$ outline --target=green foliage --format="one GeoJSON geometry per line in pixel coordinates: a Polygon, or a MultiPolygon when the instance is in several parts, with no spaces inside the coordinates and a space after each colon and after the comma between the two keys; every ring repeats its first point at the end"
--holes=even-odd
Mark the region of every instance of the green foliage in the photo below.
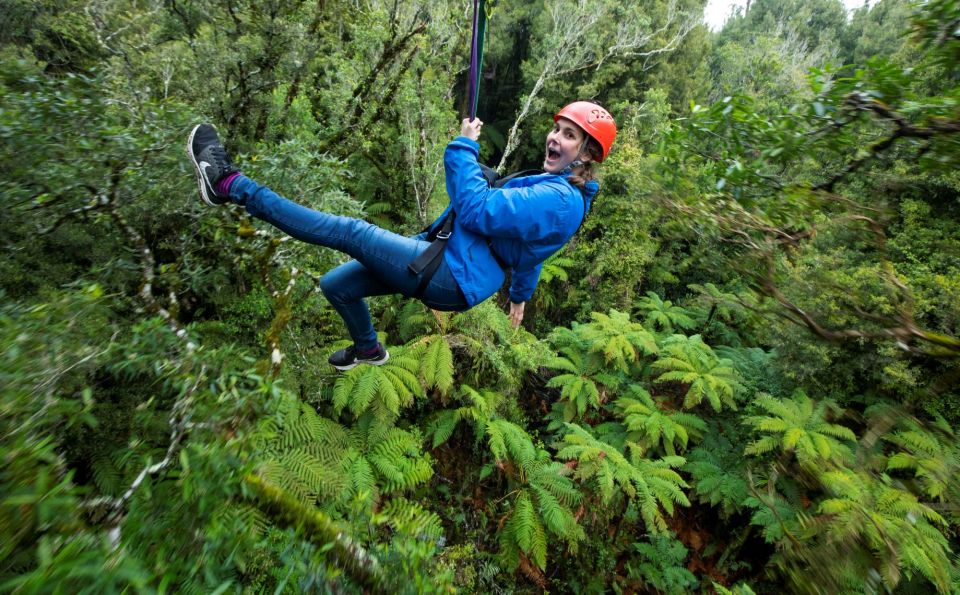
{"type": "Polygon", "coordinates": [[[680,488],[689,487],[673,469],[682,466],[685,460],[678,456],[669,456],[653,460],[636,455],[628,458],[618,449],[595,438],[585,429],[575,424],[565,424],[568,432],[563,438],[564,444],[557,454],[558,458],[578,462],[573,477],[591,485],[592,490],[596,492],[604,505],[610,505],[616,496],[621,495],[636,501],[647,529],[653,533],[666,531],[666,524],[662,510],[672,515],[675,503],[688,507],[690,503],[680,488]]]}
{"type": "Polygon", "coordinates": [[[686,453],[687,462],[682,469],[691,475],[694,490],[699,500],[712,506],[719,506],[724,517],[729,517],[742,509],[748,495],[748,484],[744,475],[744,459],[728,439],[717,433],[710,433],[702,445],[686,453]]]}
{"type": "MultiPolygon", "coordinates": [[[[900,420],[896,431],[883,435],[883,439],[894,446],[894,452],[887,460],[886,471],[901,471],[912,472],[914,480],[919,484],[920,489],[914,491],[937,501],[958,501],[958,486],[955,480],[960,469],[960,448],[954,429],[941,417],[937,417],[928,424],[924,424],[915,419],[904,416],[898,411],[891,411],[886,413],[897,415],[900,420]]],[[[884,409],[877,406],[873,411],[878,414],[877,409],[884,409]]]]}
{"type": "Polygon", "coordinates": [[[441,520],[437,514],[424,508],[420,504],[401,497],[396,497],[389,500],[382,508],[380,512],[386,523],[395,531],[418,538],[435,540],[443,536],[443,529],[441,525],[441,520]]]}
{"type": "Polygon", "coordinates": [[[829,400],[815,402],[803,393],[799,392],[789,399],[776,399],[767,395],[758,395],[754,402],[771,415],[765,416],[750,416],[743,420],[757,432],[766,434],[746,447],[745,454],[764,454],[780,448],[784,454],[794,455],[801,466],[808,469],[816,469],[825,462],[843,463],[849,461],[852,454],[849,444],[857,438],[849,428],[829,421],[830,413],[836,414],[840,412],[836,404],[829,400]]]}
{"type": "Polygon", "coordinates": [[[586,344],[591,353],[602,354],[605,364],[616,370],[627,372],[630,365],[638,360],[641,354],[646,355],[657,353],[658,349],[654,338],[641,324],[630,321],[627,314],[612,309],[609,314],[591,313],[592,323],[574,329],[586,344]]]}
{"type": "Polygon", "coordinates": [[[653,535],[648,542],[633,544],[639,558],[636,563],[627,564],[628,576],[640,580],[645,588],[652,589],[662,593],[685,593],[695,588],[698,583],[695,576],[683,565],[687,555],[687,549],[677,540],[665,535],[653,535]]]}
{"type": "Polygon", "coordinates": [[[547,567],[547,534],[564,540],[569,548],[575,550],[577,542],[583,540],[586,535],[571,510],[580,500],[580,494],[569,477],[567,466],[551,461],[547,452],[537,449],[527,433],[521,428],[505,420],[493,420],[487,425],[488,443],[490,450],[514,487],[508,494],[513,496],[512,505],[507,513],[498,537],[501,548],[501,556],[508,568],[516,568],[520,561],[520,554],[527,555],[541,571],[547,567]]]}
{"type": "Polygon", "coordinates": [[[560,399],[566,402],[563,414],[564,421],[569,421],[582,416],[590,409],[598,409],[601,405],[601,385],[597,387],[603,377],[597,378],[597,373],[601,371],[598,367],[595,359],[571,346],[560,349],[561,356],[555,358],[548,363],[549,368],[563,372],[552,378],[546,385],[551,388],[561,388],[560,399]]]}
{"type": "Polygon", "coordinates": [[[421,363],[412,355],[408,355],[404,350],[395,347],[388,362],[381,366],[358,366],[340,377],[335,384],[333,395],[333,404],[338,413],[347,407],[356,418],[369,411],[379,420],[395,419],[400,413],[401,408],[412,406],[415,398],[422,394],[423,389],[416,375],[421,363]]]}
{"type": "Polygon", "coordinates": [[[637,308],[645,317],[644,322],[647,327],[657,329],[665,333],[672,334],[675,328],[687,330],[694,328],[696,324],[689,311],[679,306],[674,305],[670,300],[662,300],[655,292],[647,292],[646,296],[637,302],[637,308]]]}
{"type": "Polygon", "coordinates": [[[638,444],[645,450],[659,447],[668,455],[675,455],[678,451],[686,450],[691,439],[698,439],[707,429],[706,423],[694,414],[668,410],[661,404],[656,403],[648,392],[634,384],[629,390],[629,395],[616,400],[615,406],[627,431],[627,439],[638,444]]]}
{"type": "Polygon", "coordinates": [[[735,395],[741,388],[739,376],[729,360],[718,358],[710,347],[703,342],[699,335],[688,337],[681,335],[674,335],[663,342],[662,351],[656,362],[652,363],[652,368],[661,372],[655,381],[659,383],[678,382],[686,387],[682,406],[689,409],[699,404],[706,398],[715,411],[719,411],[724,404],[731,408],[736,409],[735,395]]]}
{"type": "Polygon", "coordinates": [[[915,573],[925,577],[943,593],[949,590],[952,567],[946,538],[936,527],[945,525],[945,520],[931,508],[919,502],[914,495],[889,483],[886,479],[847,470],[837,470],[823,473],[820,478],[829,496],[819,503],[817,511],[822,516],[815,518],[810,527],[822,541],[823,547],[821,551],[814,550],[810,558],[828,559],[848,547],[860,548],[876,559],[876,568],[887,585],[895,585],[900,579],[900,572],[915,573]]]}
{"type": "Polygon", "coordinates": [[[376,417],[370,412],[363,414],[351,428],[322,417],[309,405],[293,401],[284,405],[279,419],[265,419],[257,438],[262,454],[260,472],[267,481],[297,497],[301,502],[328,505],[345,511],[355,499],[367,503],[375,501],[380,495],[403,491],[429,481],[433,473],[430,456],[421,452],[421,438],[417,433],[404,430],[376,417]]]}

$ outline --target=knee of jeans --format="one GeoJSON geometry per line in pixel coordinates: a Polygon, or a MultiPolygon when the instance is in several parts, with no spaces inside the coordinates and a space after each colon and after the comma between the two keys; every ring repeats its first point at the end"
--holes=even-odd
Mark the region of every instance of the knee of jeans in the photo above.
{"type": "Polygon", "coordinates": [[[329,302],[333,303],[342,302],[343,298],[338,277],[339,276],[332,272],[321,277],[319,285],[323,293],[329,302]]]}

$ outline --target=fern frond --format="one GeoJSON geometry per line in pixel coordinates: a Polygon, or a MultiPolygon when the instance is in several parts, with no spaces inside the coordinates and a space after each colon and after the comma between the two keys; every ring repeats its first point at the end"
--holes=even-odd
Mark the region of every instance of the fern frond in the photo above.
{"type": "Polygon", "coordinates": [[[401,497],[394,497],[386,502],[381,508],[380,513],[386,523],[398,532],[418,538],[426,538],[432,540],[436,540],[443,536],[443,531],[440,517],[435,513],[424,508],[420,504],[401,497]]]}
{"type": "Polygon", "coordinates": [[[530,437],[524,429],[506,420],[500,419],[494,419],[487,424],[487,432],[490,450],[498,460],[511,460],[522,468],[531,466],[536,458],[536,450],[530,437]]]}
{"type": "Polygon", "coordinates": [[[527,490],[520,490],[514,502],[513,510],[503,529],[504,539],[514,542],[522,552],[528,555],[541,570],[546,569],[546,550],[547,540],[543,524],[536,512],[530,495],[527,490]]]}
{"type": "Polygon", "coordinates": [[[444,395],[448,394],[453,385],[454,379],[453,354],[447,341],[441,335],[434,335],[430,340],[421,361],[420,372],[425,387],[438,389],[444,395]]]}

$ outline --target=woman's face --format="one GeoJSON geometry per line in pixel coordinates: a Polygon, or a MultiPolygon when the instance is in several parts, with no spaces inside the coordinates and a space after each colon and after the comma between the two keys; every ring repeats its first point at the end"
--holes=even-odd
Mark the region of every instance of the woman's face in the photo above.
{"type": "Polygon", "coordinates": [[[585,140],[585,132],[573,122],[565,118],[559,118],[546,138],[546,150],[543,170],[548,173],[559,173],[576,160],[589,161],[590,157],[584,151],[584,155],[577,156],[585,140]]]}

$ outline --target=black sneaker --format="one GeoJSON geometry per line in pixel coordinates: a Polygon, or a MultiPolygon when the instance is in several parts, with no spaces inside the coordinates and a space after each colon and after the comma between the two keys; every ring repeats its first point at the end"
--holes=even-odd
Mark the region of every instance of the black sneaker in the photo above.
{"type": "Polygon", "coordinates": [[[190,134],[187,144],[187,151],[195,168],[201,199],[205,204],[213,206],[223,204],[229,201],[228,195],[217,193],[216,184],[224,177],[240,170],[233,166],[227,153],[219,139],[215,128],[209,124],[200,124],[195,127],[190,134]]]}
{"type": "Polygon", "coordinates": [[[328,358],[328,362],[337,369],[343,371],[352,369],[361,363],[375,365],[382,365],[388,361],[389,355],[387,351],[382,345],[378,344],[376,351],[369,354],[363,355],[359,354],[355,347],[351,346],[345,349],[337,351],[328,358]]]}

